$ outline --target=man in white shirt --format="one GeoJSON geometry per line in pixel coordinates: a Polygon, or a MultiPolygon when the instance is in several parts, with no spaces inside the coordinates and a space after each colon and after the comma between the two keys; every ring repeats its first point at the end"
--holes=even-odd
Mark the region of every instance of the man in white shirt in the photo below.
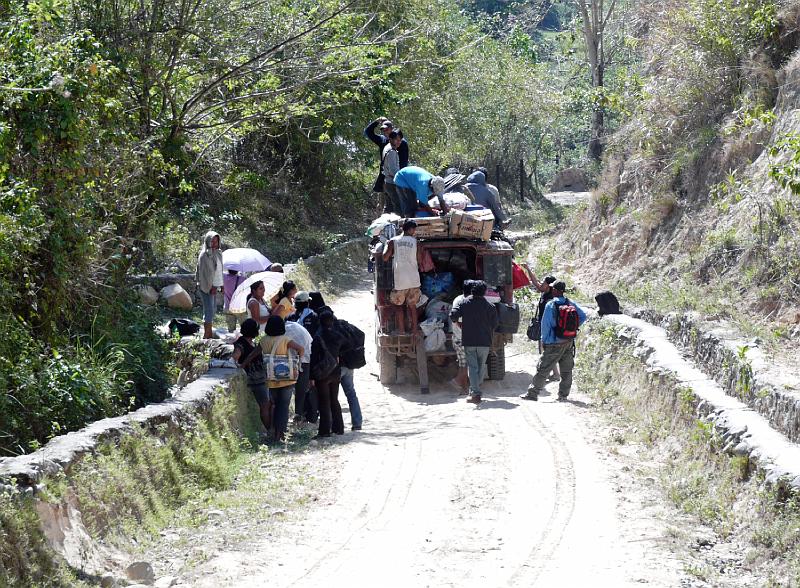
{"type": "Polygon", "coordinates": [[[403,225],[403,234],[389,240],[383,255],[383,261],[387,262],[391,259],[393,264],[394,288],[390,295],[390,302],[395,305],[407,307],[410,315],[410,331],[405,330],[405,308],[398,313],[398,328],[400,333],[415,333],[417,326],[417,314],[416,307],[420,299],[420,279],[417,256],[417,241],[414,235],[418,224],[413,220],[407,220],[403,225]]]}

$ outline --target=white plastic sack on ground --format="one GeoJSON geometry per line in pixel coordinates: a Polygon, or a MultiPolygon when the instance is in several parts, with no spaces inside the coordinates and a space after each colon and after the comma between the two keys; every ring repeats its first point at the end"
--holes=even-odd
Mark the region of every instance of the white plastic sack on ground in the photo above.
{"type": "Polygon", "coordinates": [[[393,213],[385,213],[373,221],[367,230],[366,235],[369,237],[373,237],[382,233],[387,226],[396,222],[402,218],[398,215],[393,213]]]}
{"type": "Polygon", "coordinates": [[[425,336],[425,341],[424,343],[426,352],[433,352],[441,350],[445,346],[446,340],[446,335],[444,331],[444,324],[440,321],[433,319],[427,319],[419,325],[425,336]]]}
{"type": "MultiPolygon", "coordinates": [[[[456,192],[445,193],[443,197],[448,206],[448,207],[459,210],[464,210],[467,205],[471,204],[469,197],[464,194],[456,192]]],[[[434,197],[429,200],[429,205],[433,208],[440,208],[439,197],[434,197]]]]}
{"type": "Polygon", "coordinates": [[[429,299],[428,298],[425,294],[420,294],[420,298],[418,304],[417,302],[416,308],[421,308],[427,304],[429,299]]]}

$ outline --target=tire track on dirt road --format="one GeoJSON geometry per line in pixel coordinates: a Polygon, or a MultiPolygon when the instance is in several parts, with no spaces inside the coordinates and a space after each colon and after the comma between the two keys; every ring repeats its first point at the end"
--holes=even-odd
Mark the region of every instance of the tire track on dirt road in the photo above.
{"type": "Polygon", "coordinates": [[[576,496],[576,480],[573,460],[566,446],[554,431],[545,424],[530,405],[524,405],[520,407],[525,422],[541,437],[545,439],[552,455],[554,464],[555,483],[553,509],[539,539],[530,550],[527,563],[522,564],[512,576],[509,585],[534,586],[547,562],[559,547],[565,532],[574,515],[576,496]]]}

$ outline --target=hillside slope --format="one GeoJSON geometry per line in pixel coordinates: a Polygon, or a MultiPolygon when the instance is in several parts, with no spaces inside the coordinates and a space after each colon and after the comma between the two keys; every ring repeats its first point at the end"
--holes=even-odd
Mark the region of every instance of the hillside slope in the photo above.
{"type": "Polygon", "coordinates": [[[725,2],[724,10],[709,2],[694,0],[688,3],[647,4],[641,8],[641,17],[648,25],[641,42],[644,60],[641,108],[607,144],[602,178],[591,202],[563,234],[558,250],[569,250],[575,279],[587,290],[613,288],[626,302],[642,304],[664,310],[698,310],[733,320],[775,340],[785,339],[800,320],[800,253],[797,236],[800,225],[797,191],[800,187],[800,56],[797,50],[800,3],[790,2],[780,6],[768,1],[749,3],[725,2]]]}

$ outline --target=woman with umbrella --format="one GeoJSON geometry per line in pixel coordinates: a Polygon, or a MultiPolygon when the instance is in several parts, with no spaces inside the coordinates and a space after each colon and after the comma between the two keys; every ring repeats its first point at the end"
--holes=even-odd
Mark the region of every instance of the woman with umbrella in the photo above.
{"type": "Polygon", "coordinates": [[[258,280],[250,285],[250,293],[247,299],[247,314],[248,318],[253,319],[257,324],[262,333],[270,315],[268,302],[264,298],[266,290],[263,280],[258,280]]]}
{"type": "Polygon", "coordinates": [[[236,329],[237,315],[231,308],[231,301],[236,290],[244,281],[246,276],[254,272],[260,272],[266,270],[271,264],[270,260],[258,251],[251,248],[232,248],[222,252],[223,266],[225,271],[224,278],[224,301],[223,312],[227,317],[228,329],[231,333],[236,329]]]}

